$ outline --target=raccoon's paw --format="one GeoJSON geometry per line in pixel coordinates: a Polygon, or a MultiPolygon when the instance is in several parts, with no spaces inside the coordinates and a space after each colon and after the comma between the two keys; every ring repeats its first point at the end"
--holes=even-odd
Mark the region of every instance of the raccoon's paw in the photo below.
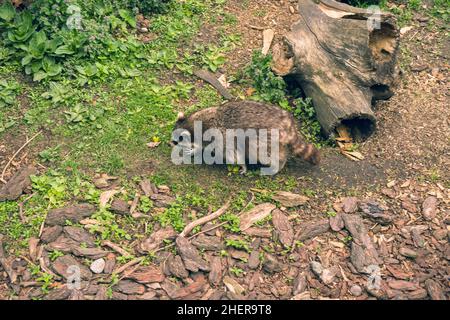
{"type": "Polygon", "coordinates": [[[244,165],[241,165],[240,168],[239,173],[240,175],[244,175],[244,177],[247,173],[247,167],[244,163],[244,165]]]}

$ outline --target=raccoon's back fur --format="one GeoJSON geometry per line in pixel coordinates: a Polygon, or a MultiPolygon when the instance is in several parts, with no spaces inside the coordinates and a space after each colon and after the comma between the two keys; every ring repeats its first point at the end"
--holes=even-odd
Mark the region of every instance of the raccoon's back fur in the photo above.
{"type": "MultiPolygon", "coordinates": [[[[279,133],[279,170],[283,168],[290,154],[303,159],[315,165],[319,163],[320,159],[320,155],[317,149],[311,144],[306,144],[301,138],[299,134],[295,119],[290,113],[276,106],[264,103],[249,101],[232,101],[224,104],[218,107],[208,108],[194,113],[187,117],[181,114],[176,124],[175,129],[184,128],[194,135],[194,121],[202,121],[202,126],[203,132],[212,128],[219,129],[225,137],[226,129],[241,129],[245,130],[250,129],[266,129],[270,132],[271,129],[278,129],[279,133]]],[[[258,151],[249,149],[246,152],[256,152],[258,151]]],[[[248,160],[248,153],[246,157],[248,160]]]]}

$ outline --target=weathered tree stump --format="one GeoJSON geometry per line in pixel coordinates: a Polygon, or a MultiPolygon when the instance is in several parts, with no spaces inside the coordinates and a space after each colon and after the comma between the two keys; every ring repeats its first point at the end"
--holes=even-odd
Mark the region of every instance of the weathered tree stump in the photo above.
{"type": "Polygon", "coordinates": [[[312,98],[319,122],[327,135],[331,135],[340,124],[347,125],[355,139],[366,139],[375,129],[377,123],[371,107],[376,100],[387,99],[392,96],[391,88],[399,72],[396,61],[399,44],[399,34],[394,16],[388,13],[383,13],[372,8],[366,9],[357,8],[331,0],[299,0],[299,8],[300,20],[294,24],[291,31],[273,49],[274,64],[273,69],[278,75],[293,77],[299,84],[307,96],[312,98]]]}

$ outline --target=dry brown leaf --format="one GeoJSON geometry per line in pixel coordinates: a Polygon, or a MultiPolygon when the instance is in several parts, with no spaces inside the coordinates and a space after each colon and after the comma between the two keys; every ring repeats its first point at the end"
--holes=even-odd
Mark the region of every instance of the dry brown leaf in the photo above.
{"type": "Polygon", "coordinates": [[[113,189],[112,190],[108,190],[101,193],[99,201],[99,206],[102,208],[106,206],[106,205],[114,196],[116,194],[120,191],[113,189]]]}
{"type": "Polygon", "coordinates": [[[263,44],[262,53],[263,55],[267,55],[269,51],[273,41],[275,33],[274,34],[274,30],[270,29],[268,29],[263,31],[263,44]]]}
{"type": "Polygon", "coordinates": [[[251,87],[246,90],[246,95],[248,96],[252,96],[255,92],[256,90],[253,88],[251,87]]]}
{"type": "Polygon", "coordinates": [[[361,153],[354,151],[352,152],[341,150],[341,153],[351,160],[355,161],[359,161],[364,159],[364,157],[361,153]]]}
{"type": "Polygon", "coordinates": [[[270,215],[270,214],[276,207],[276,206],[270,203],[263,203],[246,212],[242,214],[240,221],[240,227],[241,231],[244,231],[251,227],[253,224],[265,218],[270,215]]]}
{"type": "Polygon", "coordinates": [[[157,142],[153,142],[147,143],[147,146],[152,149],[157,147],[162,143],[159,141],[157,142]]]}
{"type": "Polygon", "coordinates": [[[218,79],[218,80],[224,87],[228,89],[230,87],[230,83],[228,82],[225,74],[222,74],[218,79]]]}
{"type": "Polygon", "coordinates": [[[117,180],[119,178],[114,176],[109,176],[108,174],[104,173],[100,175],[95,177],[93,180],[94,185],[98,188],[105,188],[109,186],[109,181],[117,180]]]}
{"type": "Polygon", "coordinates": [[[282,205],[286,207],[294,207],[302,205],[306,203],[309,199],[308,197],[302,195],[289,192],[281,191],[277,191],[273,197],[272,195],[272,199],[278,202],[282,205]]]}
{"type": "Polygon", "coordinates": [[[349,128],[343,125],[339,125],[336,129],[337,132],[339,136],[342,140],[342,141],[346,141],[349,142],[353,141],[353,140],[349,132],[349,128]]]}

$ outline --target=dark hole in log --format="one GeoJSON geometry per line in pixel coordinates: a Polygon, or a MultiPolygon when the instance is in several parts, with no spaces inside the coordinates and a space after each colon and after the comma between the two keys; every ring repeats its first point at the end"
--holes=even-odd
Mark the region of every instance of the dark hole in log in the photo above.
{"type": "Polygon", "coordinates": [[[375,60],[382,63],[388,62],[392,59],[392,55],[395,51],[397,38],[395,30],[392,25],[385,23],[381,23],[380,28],[372,31],[369,36],[369,47],[375,60]]]}
{"type": "Polygon", "coordinates": [[[370,87],[370,88],[372,92],[372,105],[374,105],[377,100],[386,100],[392,97],[393,96],[393,92],[391,91],[389,86],[381,84],[376,84],[370,87]]]}
{"type": "Polygon", "coordinates": [[[375,119],[372,119],[355,116],[355,117],[347,119],[341,120],[341,124],[349,128],[351,135],[355,141],[362,141],[368,138],[374,131],[376,127],[375,119]]]}

